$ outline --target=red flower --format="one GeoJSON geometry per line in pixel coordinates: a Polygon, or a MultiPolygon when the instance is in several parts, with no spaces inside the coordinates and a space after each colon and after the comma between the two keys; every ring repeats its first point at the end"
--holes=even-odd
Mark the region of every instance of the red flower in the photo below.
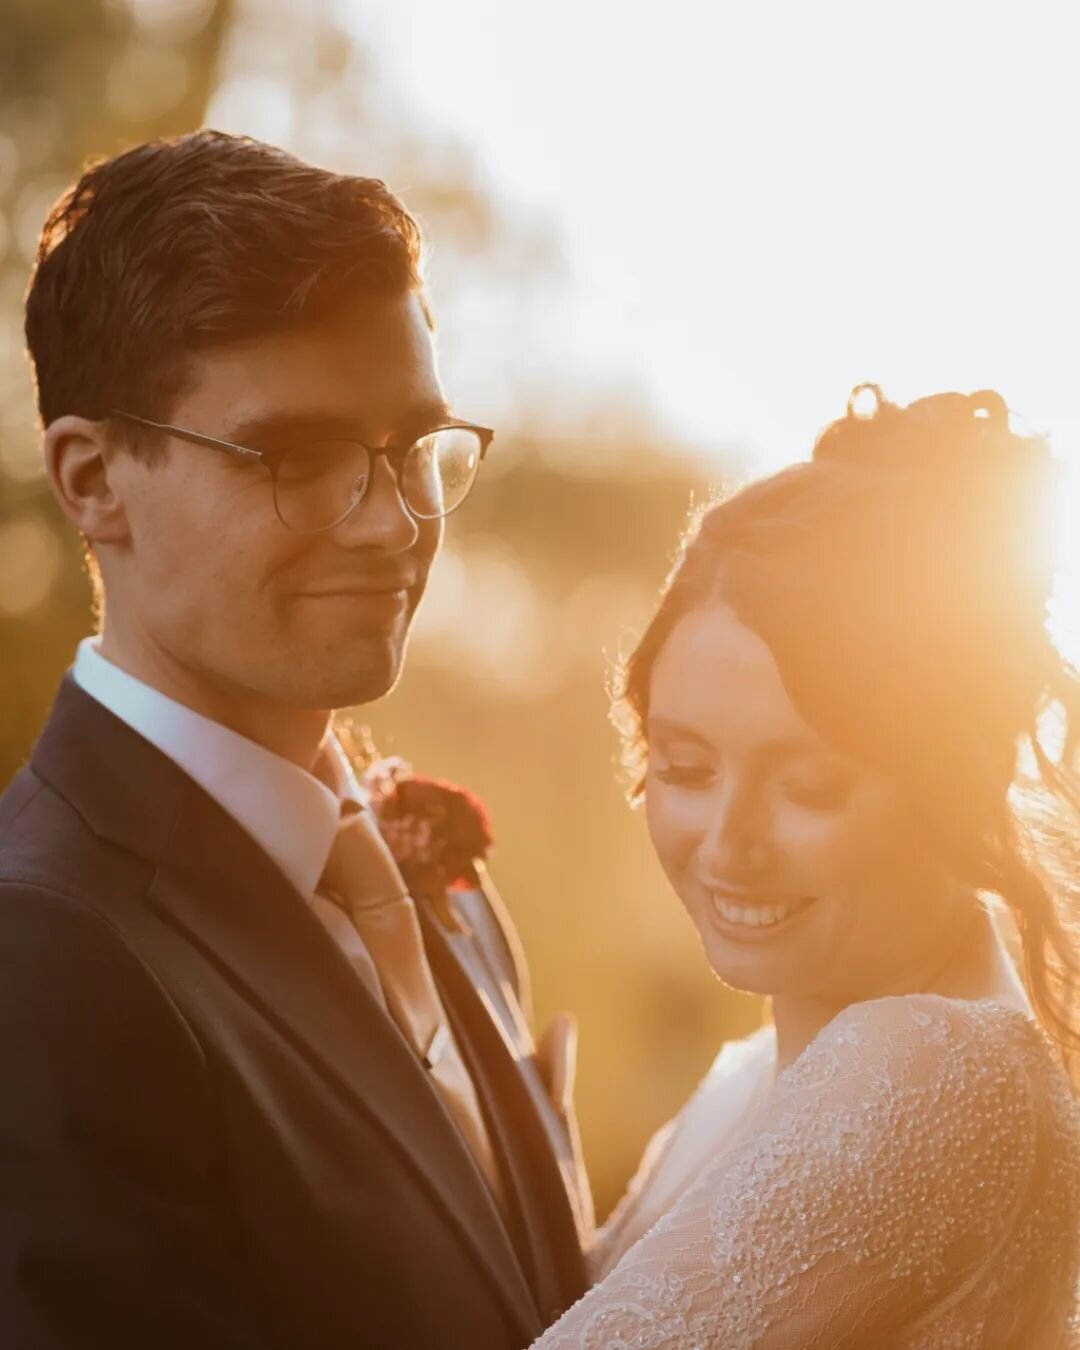
{"type": "Polygon", "coordinates": [[[376,761],[363,777],[381,831],[412,893],[432,900],[444,919],[454,919],[447,906],[446,891],[454,889],[468,889],[478,885],[475,863],[486,858],[493,842],[489,816],[483,803],[468,791],[449,782],[412,774],[408,765],[400,759],[376,761]]]}

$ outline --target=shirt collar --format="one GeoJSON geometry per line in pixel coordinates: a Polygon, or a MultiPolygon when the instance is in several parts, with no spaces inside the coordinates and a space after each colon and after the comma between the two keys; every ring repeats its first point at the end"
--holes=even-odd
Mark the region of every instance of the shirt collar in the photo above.
{"type": "Polygon", "coordinates": [[[322,762],[333,787],[287,759],[188,708],[114,665],[100,654],[96,637],[80,642],[73,670],[75,682],[86,692],[172,760],[249,833],[306,899],[312,897],[340,823],[343,801],[365,802],[365,795],[336,736],[330,731],[323,746],[322,762]]]}

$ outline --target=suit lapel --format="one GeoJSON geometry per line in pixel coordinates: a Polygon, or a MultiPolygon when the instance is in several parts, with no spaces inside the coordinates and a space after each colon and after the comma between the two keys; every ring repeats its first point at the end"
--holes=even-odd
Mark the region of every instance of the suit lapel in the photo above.
{"type": "Polygon", "coordinates": [[[486,887],[477,891],[455,892],[454,904],[467,923],[466,932],[448,932],[431,910],[430,916],[445,939],[457,962],[468,976],[471,987],[481,993],[481,1001],[493,1019],[509,1054],[517,1065],[520,1077],[559,1170],[560,1186],[574,1217],[580,1246],[585,1247],[591,1241],[595,1226],[591,1200],[583,1197],[578,1169],[579,1163],[571,1145],[566,1123],[555,1108],[536,1061],[536,1049],[529,1023],[511,986],[487,960],[485,944],[474,940],[467,929],[491,923],[486,917],[491,901],[486,887]]]}
{"type": "Polygon", "coordinates": [[[533,1284],[546,1321],[553,1321],[584,1289],[582,1245],[574,1201],[574,1169],[565,1131],[547,1095],[532,1057],[532,1042],[468,933],[449,933],[423,901],[420,908],[428,952],[445,1001],[455,1021],[455,1030],[488,1113],[492,1128],[520,1209],[519,1245],[531,1269],[533,1284]]]}
{"type": "Polygon", "coordinates": [[[35,769],[74,805],[97,833],[158,864],[148,895],[149,904],[204,955],[317,1067],[326,1081],[355,1109],[376,1120],[436,1200],[448,1224],[454,1227],[527,1337],[537,1335],[532,1297],[501,1219],[477,1167],[416,1059],[296,890],[248,834],[172,762],[67,679],[34,757],[35,769]]]}

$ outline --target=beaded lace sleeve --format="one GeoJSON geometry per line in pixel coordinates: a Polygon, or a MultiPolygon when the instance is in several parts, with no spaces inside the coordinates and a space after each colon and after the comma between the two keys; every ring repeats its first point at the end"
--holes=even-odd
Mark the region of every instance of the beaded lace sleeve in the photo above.
{"type": "Polygon", "coordinates": [[[543,1350],[650,1350],[721,1346],[728,1350],[817,1350],[885,1344],[977,1284],[1020,1221],[1035,1164],[1038,1132],[1029,1071],[1036,1032],[1022,1015],[995,1004],[965,1003],[932,996],[904,996],[853,1005],[840,1014],[777,1081],[748,1138],[717,1158],[683,1199],[630,1250],[613,1271],[535,1344],[543,1350]]]}

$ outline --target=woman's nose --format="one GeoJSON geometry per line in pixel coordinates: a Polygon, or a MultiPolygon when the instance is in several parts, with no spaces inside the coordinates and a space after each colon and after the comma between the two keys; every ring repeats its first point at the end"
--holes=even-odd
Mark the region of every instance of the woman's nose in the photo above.
{"type": "Polygon", "coordinates": [[[703,881],[710,884],[745,884],[769,867],[773,852],[768,832],[768,825],[753,802],[725,793],[712,812],[698,848],[698,859],[703,881]]]}

